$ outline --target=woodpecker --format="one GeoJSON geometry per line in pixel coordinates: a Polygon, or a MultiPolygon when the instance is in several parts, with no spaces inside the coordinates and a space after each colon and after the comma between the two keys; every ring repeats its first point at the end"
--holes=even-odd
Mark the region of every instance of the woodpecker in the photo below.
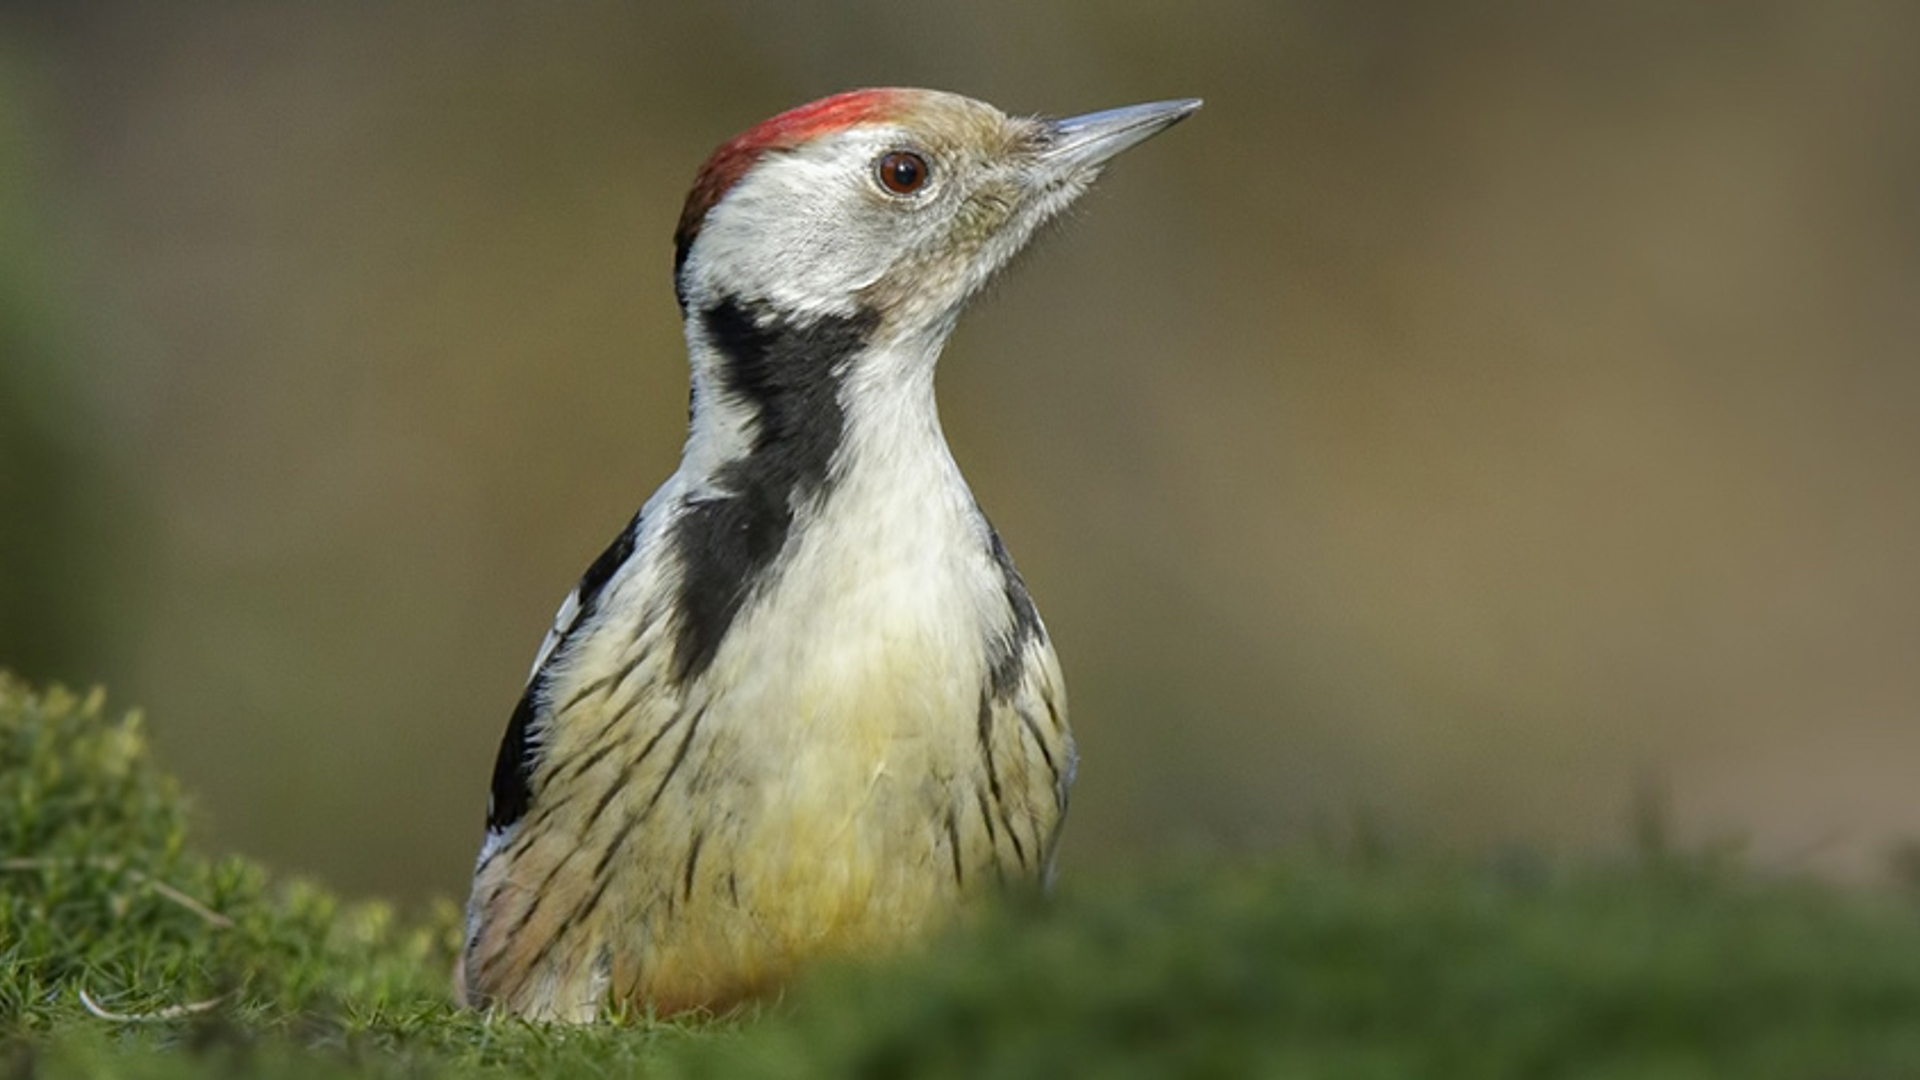
{"type": "Polygon", "coordinates": [[[770,118],[720,146],[699,172],[677,223],[674,278],[692,371],[689,431],[679,465],[563,601],[500,745],[470,901],[460,979],[467,1002],[539,1019],[589,1022],[615,1004],[661,1014],[726,1007],[774,987],[809,957],[884,948],[935,928],[983,891],[1048,881],[1076,764],[1060,667],[1027,588],[951,457],[935,407],[934,365],[965,304],[1046,223],[1081,195],[1113,156],[1195,111],[1199,100],[1162,101],[1063,119],[1016,118],[963,96],[915,88],[842,92],[770,118]]]}

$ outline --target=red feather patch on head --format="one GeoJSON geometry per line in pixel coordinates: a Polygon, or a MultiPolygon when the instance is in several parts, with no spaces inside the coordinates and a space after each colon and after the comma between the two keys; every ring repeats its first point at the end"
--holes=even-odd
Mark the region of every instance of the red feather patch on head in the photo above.
{"type": "Polygon", "coordinates": [[[891,89],[863,89],[839,93],[783,112],[752,127],[719,146],[700,170],[686,200],[675,234],[676,274],[706,215],[766,151],[793,148],[821,134],[879,118],[893,111],[900,91],[891,89]]]}

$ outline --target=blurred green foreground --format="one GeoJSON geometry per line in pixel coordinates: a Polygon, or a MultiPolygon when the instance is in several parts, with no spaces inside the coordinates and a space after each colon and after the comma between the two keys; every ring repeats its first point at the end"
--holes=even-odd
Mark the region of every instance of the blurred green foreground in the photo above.
{"type": "Polygon", "coordinates": [[[1920,918],[1909,897],[1758,874],[1727,859],[1676,855],[1651,842],[1636,860],[1576,865],[1525,853],[1477,863],[1360,842],[1253,866],[1190,867],[1107,882],[1076,880],[1044,909],[996,911],[917,956],[818,973],[781,1002],[729,1017],[566,1029],[479,1018],[451,1006],[448,975],[459,924],[453,904],[404,919],[382,905],[346,905],[311,885],[273,881],[260,866],[197,852],[188,841],[188,802],[148,754],[139,716],[107,712],[101,693],[38,692],[0,673],[0,1077],[267,1075],[334,1076],[898,1075],[1920,1077],[1920,918]]]}

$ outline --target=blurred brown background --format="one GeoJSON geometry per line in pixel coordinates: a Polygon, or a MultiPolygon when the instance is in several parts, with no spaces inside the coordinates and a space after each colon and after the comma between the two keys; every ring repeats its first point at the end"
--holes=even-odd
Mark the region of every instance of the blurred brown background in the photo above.
{"type": "Polygon", "coordinates": [[[145,705],[166,756],[204,800],[215,840],[356,889],[414,897],[464,889],[498,737],[555,603],[677,458],[686,394],[667,243],[685,184],[713,144],[770,112],[849,85],[918,83],[963,91],[1017,111],[1063,113],[1186,94],[1209,99],[1199,116],[1133,154],[962,328],[942,368],[944,415],[956,454],[1020,561],[1061,647],[1084,753],[1066,870],[1184,845],[1234,849],[1293,840],[1360,814],[1449,842],[1619,843],[1636,787],[1663,784],[1688,836],[1745,836],[1769,860],[1860,873],[1920,827],[1920,4],[1418,3],[1407,0],[793,5],[789,4],[9,4],[0,8],[0,663],[145,705]]]}

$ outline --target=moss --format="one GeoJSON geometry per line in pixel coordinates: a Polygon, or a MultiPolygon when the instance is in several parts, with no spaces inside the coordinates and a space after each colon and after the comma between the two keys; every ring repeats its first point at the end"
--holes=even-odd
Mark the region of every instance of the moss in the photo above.
{"type": "Polygon", "coordinates": [[[276,883],[256,864],[199,855],[188,841],[189,810],[176,785],[149,758],[138,716],[108,714],[99,695],[39,694],[0,676],[0,806],[20,809],[0,821],[0,1076],[38,1077],[829,1076],[963,1076],[1902,1077],[1920,1075],[1920,920],[1909,897],[1765,875],[1729,859],[1661,850],[1612,862],[1513,855],[1490,863],[1369,845],[1352,852],[1297,853],[1256,866],[1191,866],[1103,881],[1076,880],[1052,903],[995,910],[912,955],[818,971],[781,1002],[727,1018],[563,1028],[487,1019],[453,1008],[447,991],[458,920],[450,904],[404,919],[383,905],[347,903],[310,883],[276,883]],[[80,1002],[83,989],[100,1009],[143,1019],[105,1020],[80,1002]]]}
{"type": "Polygon", "coordinates": [[[100,691],[80,696],[56,688],[39,694],[0,672],[0,827],[0,1032],[18,1034],[98,1021],[88,1010],[121,1014],[206,1014],[255,1025],[285,1024],[304,1012],[350,1002],[356,1010],[428,1005],[445,996],[444,977],[456,931],[450,909],[402,925],[384,904],[347,904],[310,882],[273,883],[264,868],[241,859],[204,857],[187,843],[191,810],[174,779],[153,763],[139,713],[109,714],[100,691]]]}

